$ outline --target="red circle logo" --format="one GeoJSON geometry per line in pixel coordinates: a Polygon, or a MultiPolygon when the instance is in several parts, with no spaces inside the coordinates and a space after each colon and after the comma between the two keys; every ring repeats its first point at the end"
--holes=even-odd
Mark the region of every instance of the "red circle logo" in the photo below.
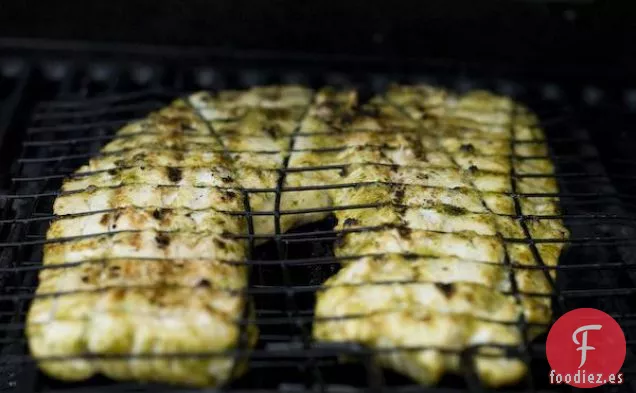
{"type": "Polygon", "coordinates": [[[607,384],[618,384],[623,383],[623,376],[619,372],[624,362],[626,351],[626,343],[624,334],[618,323],[609,315],[599,310],[591,308],[580,308],[569,312],[560,317],[551,328],[548,335],[546,345],[546,355],[551,368],[549,377],[552,384],[566,384],[580,388],[590,388],[607,384]]]}

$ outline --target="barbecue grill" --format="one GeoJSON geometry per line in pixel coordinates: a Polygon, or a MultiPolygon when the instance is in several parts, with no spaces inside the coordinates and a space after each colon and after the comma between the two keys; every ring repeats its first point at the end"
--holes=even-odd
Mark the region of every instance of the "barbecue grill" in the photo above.
{"type": "MultiPolygon", "coordinates": [[[[100,377],[81,383],[64,383],[50,379],[38,371],[28,351],[24,332],[26,311],[34,295],[54,199],[58,195],[62,180],[99,151],[119,127],[190,92],[282,83],[298,83],[314,87],[329,85],[358,88],[367,97],[393,83],[427,82],[463,91],[480,87],[507,95],[534,109],[545,132],[560,191],[558,195],[522,194],[527,197],[559,196],[561,215],[572,235],[557,267],[545,267],[536,248],[537,244],[563,241],[558,239],[531,239],[526,228],[526,239],[512,241],[528,244],[538,265],[527,269],[558,270],[552,300],[555,318],[577,307],[595,307],[608,313],[618,321],[627,336],[627,355],[623,369],[625,384],[602,389],[632,391],[635,385],[636,257],[636,180],[631,147],[636,145],[626,129],[636,113],[636,92],[609,79],[599,82],[591,72],[565,73],[557,67],[528,72],[512,67],[479,67],[456,61],[435,62],[422,60],[389,61],[353,56],[314,56],[289,53],[126,46],[65,45],[46,41],[3,40],[0,55],[0,390],[11,392],[74,391],[188,391],[178,387],[116,382],[100,377]]],[[[244,316],[243,327],[249,319],[261,328],[258,345],[249,355],[245,344],[231,354],[238,357],[249,356],[248,373],[220,389],[230,392],[336,392],[385,391],[412,392],[424,390],[409,379],[373,364],[372,350],[353,344],[317,344],[311,337],[315,295],[323,282],[340,268],[332,246],[342,233],[334,230],[334,217],[281,234],[280,219],[282,215],[309,213],[311,209],[288,211],[279,209],[282,194],[299,190],[283,188],[285,176],[293,170],[284,162],[276,189],[276,208],[270,212],[252,212],[246,202],[244,214],[250,223],[255,214],[274,216],[276,233],[257,247],[252,225],[247,237],[251,242],[248,292],[255,302],[256,317],[244,316]]],[[[520,384],[502,390],[524,392],[551,391],[565,386],[549,386],[544,336],[507,349],[507,356],[520,357],[532,370],[520,384]]],[[[426,388],[431,391],[483,391],[473,368],[472,348],[462,353],[462,375],[446,376],[439,386],[426,388]]],[[[517,205],[517,215],[523,223],[534,218],[523,214],[517,205]]],[[[517,322],[523,332],[529,329],[523,318],[517,322]]],[[[251,193],[264,190],[244,190],[246,201],[251,193]]],[[[390,348],[391,352],[419,348],[390,348]]],[[[330,211],[355,207],[334,206],[330,211]]],[[[205,353],[187,356],[218,356],[205,353]]],[[[512,174],[518,178],[536,175],[512,174]]],[[[303,171],[319,170],[308,166],[303,171]]],[[[513,294],[519,295],[513,282],[513,294]]]]}

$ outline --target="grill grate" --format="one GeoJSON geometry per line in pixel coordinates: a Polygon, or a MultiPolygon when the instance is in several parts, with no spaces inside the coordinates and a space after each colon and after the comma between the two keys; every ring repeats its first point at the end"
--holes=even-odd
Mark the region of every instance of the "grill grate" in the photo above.
{"type": "MultiPolygon", "coordinates": [[[[303,69],[270,70],[264,73],[251,70],[230,71],[212,68],[167,67],[162,65],[127,67],[84,66],[70,63],[41,67],[22,64],[18,71],[0,80],[9,93],[0,100],[0,136],[9,124],[22,124],[17,109],[23,107],[26,126],[7,133],[1,154],[6,154],[8,171],[0,174],[0,388],[23,392],[42,391],[172,390],[168,387],[113,382],[99,377],[82,384],[65,384],[48,379],[37,371],[28,353],[23,332],[25,313],[36,286],[46,229],[52,216],[52,205],[63,179],[97,152],[121,125],[167,103],[173,96],[197,89],[245,87],[257,83],[299,82],[314,85],[326,84],[370,86],[372,91],[383,88],[394,75],[316,72],[303,69]]],[[[636,216],[631,213],[636,194],[630,193],[636,185],[628,157],[611,157],[605,149],[604,135],[586,125],[594,113],[552,85],[548,88],[523,83],[464,77],[455,81],[452,76],[400,74],[399,82],[427,81],[463,88],[486,87],[513,95],[537,111],[545,131],[561,192],[557,195],[563,212],[560,216],[571,231],[568,248],[561,257],[553,301],[556,316],[576,307],[594,307],[604,310],[618,320],[627,335],[628,353],[623,371],[627,384],[613,389],[628,388],[636,373],[633,357],[636,335],[636,293],[635,276],[636,216]]],[[[333,231],[333,218],[281,234],[280,216],[302,212],[279,210],[281,194],[302,189],[282,187],[286,175],[298,169],[287,168],[287,161],[280,171],[276,189],[245,190],[246,215],[268,214],[275,218],[276,232],[264,246],[251,247],[249,294],[255,298],[256,322],[261,330],[258,346],[250,355],[250,372],[225,388],[230,391],[326,391],[351,392],[363,390],[415,392],[421,389],[405,378],[373,365],[370,350],[354,345],[314,344],[309,335],[313,318],[314,295],[323,281],[338,269],[331,245],[342,231],[333,231]],[[264,213],[250,212],[248,193],[269,192],[276,193],[276,211],[264,213]],[[338,356],[345,354],[359,362],[338,364],[338,356]]],[[[549,390],[544,344],[541,338],[508,351],[530,363],[532,371],[524,382],[510,390],[532,392],[549,390]]],[[[472,349],[463,354],[465,373],[459,377],[446,377],[435,391],[482,391],[471,368],[470,356],[472,349]]],[[[527,243],[536,252],[535,244],[555,239],[530,239],[526,230],[526,238],[506,241],[527,243]]],[[[517,219],[526,220],[533,218],[522,215],[517,204],[517,219]]],[[[547,194],[522,194],[527,197],[541,197],[547,194]]],[[[528,325],[522,319],[519,326],[525,331],[528,325]]],[[[233,351],[236,356],[246,355],[244,350],[233,351]]],[[[254,243],[253,224],[248,237],[254,243]]],[[[537,269],[549,270],[539,263],[537,269]]],[[[317,167],[302,170],[325,170],[317,167]]]]}

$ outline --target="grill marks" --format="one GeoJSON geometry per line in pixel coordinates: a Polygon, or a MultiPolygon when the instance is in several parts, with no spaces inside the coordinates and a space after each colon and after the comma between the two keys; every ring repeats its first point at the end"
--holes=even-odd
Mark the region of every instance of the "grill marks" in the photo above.
{"type": "Polygon", "coordinates": [[[182,171],[180,168],[168,167],[167,170],[169,180],[174,183],[179,183],[182,179],[182,175],[183,175],[182,171]]]}
{"type": "MultiPolygon", "coordinates": [[[[318,293],[316,315],[332,321],[315,323],[314,336],[317,340],[357,342],[366,346],[419,344],[459,350],[474,343],[520,344],[521,336],[514,326],[500,324],[520,317],[542,324],[550,319],[549,303],[505,293],[512,289],[504,257],[521,264],[535,265],[530,251],[504,242],[505,238],[524,238],[510,194],[510,173],[553,173],[549,160],[512,160],[509,155],[543,156],[544,142],[510,145],[510,139],[541,141],[543,136],[527,111],[514,126],[505,114],[511,102],[482,92],[462,97],[428,87],[393,87],[386,95],[359,106],[356,91],[321,90],[311,105],[311,91],[289,85],[207,95],[200,92],[144,120],[124,127],[102,152],[63,184],[66,192],[55,201],[55,214],[68,215],[53,222],[47,238],[63,240],[46,245],[44,264],[117,259],[117,267],[90,263],[75,268],[46,270],[38,291],[47,293],[76,282],[80,289],[101,290],[99,295],[82,298],[81,319],[92,322],[94,304],[106,304],[108,319],[100,329],[79,321],[74,335],[60,336],[62,329],[47,328],[52,310],[61,310],[60,320],[78,306],[78,298],[36,300],[29,315],[29,339],[33,353],[40,356],[108,352],[136,349],[157,354],[177,347],[196,352],[237,348],[239,327],[235,322],[245,313],[245,268],[221,262],[244,261],[248,244],[234,235],[247,233],[242,192],[245,188],[275,189],[281,174],[283,189],[324,186],[325,190],[283,191],[278,204],[274,193],[252,193],[249,198],[252,211],[295,210],[337,207],[337,230],[343,229],[334,247],[337,255],[354,257],[318,293]],[[138,339],[132,325],[152,326],[153,346],[120,341],[121,334],[138,339]],[[169,315],[182,323],[174,332],[158,316],[169,315]],[[123,303],[148,311],[143,315],[118,308],[123,303]],[[168,259],[164,264],[139,263],[143,259],[168,259]],[[148,292],[125,287],[140,284],[152,287],[148,292]],[[354,258],[362,254],[381,254],[374,258],[354,258]],[[110,291],[103,287],[112,283],[118,287],[110,291]]],[[[102,371],[115,378],[204,385],[221,383],[231,378],[235,358],[219,357],[186,364],[178,360],[151,363],[123,360],[102,365],[85,361],[68,368],[42,361],[39,366],[55,377],[78,380],[102,371]]],[[[425,358],[412,351],[377,360],[425,384],[437,382],[443,373],[460,371],[446,352],[432,351],[425,358]]],[[[487,385],[497,386],[518,380],[526,370],[522,362],[478,356],[478,374],[487,385]]],[[[540,271],[512,271],[521,291],[549,293],[550,289],[540,271]]],[[[529,224],[532,237],[568,236],[560,220],[538,220],[529,224]]],[[[556,209],[556,199],[518,198],[525,213],[539,215],[556,209]]],[[[280,214],[280,231],[325,217],[326,213],[280,214]]],[[[553,180],[518,180],[517,189],[523,192],[556,192],[553,180]]],[[[270,235],[276,231],[274,217],[256,215],[253,219],[255,233],[270,235]]],[[[561,247],[549,244],[539,250],[547,264],[556,264],[561,247]]],[[[248,325],[249,344],[254,345],[255,328],[248,325]]],[[[494,348],[489,355],[503,353],[494,348]]]]}
{"type": "Polygon", "coordinates": [[[160,233],[155,236],[155,240],[160,248],[165,249],[168,245],[169,247],[171,239],[169,235],[164,233],[160,233]]]}
{"type": "Polygon", "coordinates": [[[455,292],[455,287],[453,283],[447,283],[449,284],[443,283],[435,283],[435,284],[442,292],[446,298],[450,298],[452,297],[454,292],[455,292]]]}
{"type": "Polygon", "coordinates": [[[471,154],[475,153],[475,148],[472,144],[468,143],[469,144],[464,144],[460,145],[460,149],[462,152],[471,153],[471,154]]]}
{"type": "Polygon", "coordinates": [[[166,210],[164,209],[158,208],[154,210],[152,214],[155,219],[159,221],[161,221],[165,215],[166,210]]]}
{"type": "MultiPolygon", "coordinates": [[[[425,346],[460,350],[476,343],[488,345],[518,345],[523,341],[522,332],[515,326],[498,324],[502,319],[512,323],[522,318],[542,324],[550,322],[550,300],[502,293],[516,288],[526,292],[550,293],[552,287],[540,271],[515,270],[511,273],[516,283],[509,281],[507,259],[526,265],[538,265],[528,251],[505,242],[505,238],[527,239],[520,222],[511,216],[515,214],[514,201],[506,194],[512,190],[510,173],[514,166],[515,173],[552,173],[552,165],[545,158],[530,166],[530,160],[510,160],[510,153],[541,156],[545,148],[541,131],[536,128],[534,117],[522,108],[520,118],[512,123],[510,113],[514,105],[510,100],[481,92],[473,92],[463,96],[426,86],[418,87],[392,87],[384,97],[374,99],[377,104],[375,110],[384,119],[367,123],[344,103],[349,94],[330,91],[319,99],[330,102],[329,110],[318,113],[306,127],[315,132],[323,123],[343,125],[334,135],[306,137],[303,147],[326,147],[339,143],[356,146],[350,150],[332,154],[328,161],[320,161],[325,157],[297,154],[297,164],[360,163],[321,177],[325,184],[367,183],[380,182],[384,185],[332,190],[335,205],[378,205],[336,211],[339,227],[345,229],[383,227],[373,232],[348,231],[339,237],[335,251],[338,256],[380,255],[372,259],[364,258],[347,260],[342,269],[327,281],[317,300],[316,315],[330,321],[314,323],[314,335],[318,340],[354,342],[369,346],[425,346]],[[508,143],[513,139],[533,142],[522,151],[508,143]],[[330,118],[346,112],[346,120],[330,118]],[[382,155],[364,146],[377,146],[382,155]],[[358,132],[363,126],[373,132],[358,132]]],[[[435,383],[447,372],[461,372],[449,355],[435,351],[419,357],[417,351],[393,352],[391,357],[376,356],[378,361],[425,384],[435,383]]],[[[477,374],[485,385],[494,387],[517,382],[527,371],[522,359],[504,359],[505,351],[493,347],[477,349],[475,361],[477,374]],[[478,356],[487,351],[491,357],[478,356]]],[[[533,236],[562,239],[568,236],[561,220],[539,220],[539,226],[533,236]]],[[[550,266],[557,263],[562,245],[556,244],[542,255],[550,266]]],[[[556,193],[555,182],[533,183],[536,193],[556,193]]],[[[520,197],[535,212],[550,210],[528,198],[520,197]]],[[[531,338],[546,328],[529,328],[531,338]]]]}
{"type": "MultiPolygon", "coordinates": [[[[102,188],[141,184],[171,187],[180,186],[208,187],[221,188],[241,188],[240,184],[235,180],[234,171],[231,166],[223,166],[219,165],[211,168],[205,166],[181,168],[177,167],[137,167],[123,168],[111,174],[111,171],[87,173],[67,179],[64,183],[62,189],[67,192],[80,192],[85,191],[90,187],[97,187],[102,188]]],[[[250,178],[257,188],[267,188],[275,177],[277,172],[270,170],[263,170],[252,168],[241,168],[239,175],[250,178]]]]}
{"type": "MultiPolygon", "coordinates": [[[[80,356],[86,352],[109,355],[129,352],[133,357],[106,362],[79,360],[71,364],[42,361],[37,364],[49,375],[66,380],[83,380],[101,372],[114,379],[130,379],[202,386],[219,385],[233,377],[243,362],[232,355],[195,359],[134,359],[134,355],[158,355],[175,352],[220,352],[237,348],[247,302],[245,291],[247,285],[246,268],[240,264],[247,259],[248,243],[236,236],[246,234],[245,209],[241,192],[243,188],[274,188],[278,172],[253,168],[276,168],[283,158],[272,155],[231,154],[225,146],[233,143],[252,150],[276,147],[275,138],[300,120],[287,118],[287,106],[308,105],[310,92],[292,87],[283,87],[264,94],[259,89],[219,101],[195,95],[185,101],[181,100],[142,121],[132,123],[121,129],[115,138],[63,185],[64,193],[55,200],[54,212],[59,216],[49,228],[44,253],[44,265],[73,264],[62,269],[43,270],[37,293],[45,295],[65,291],[68,295],[36,298],[29,309],[27,329],[31,351],[36,357],[80,356]],[[277,135],[264,131],[262,136],[211,135],[214,114],[225,113],[225,120],[244,128],[252,126],[231,115],[268,112],[277,135]],[[279,110],[260,109],[262,105],[278,106],[279,110]],[[296,97],[288,103],[290,94],[296,97]]],[[[259,210],[272,210],[272,196],[254,195],[251,203],[259,210]]],[[[258,329],[251,324],[244,327],[247,349],[255,344],[258,329]]],[[[271,228],[261,222],[258,227],[271,233],[271,228]]]]}

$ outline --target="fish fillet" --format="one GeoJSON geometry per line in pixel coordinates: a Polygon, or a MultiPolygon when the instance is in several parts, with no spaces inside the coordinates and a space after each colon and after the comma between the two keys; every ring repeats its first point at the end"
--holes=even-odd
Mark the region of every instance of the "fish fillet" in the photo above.
{"type": "Polygon", "coordinates": [[[517,210],[533,217],[558,213],[557,199],[552,197],[517,196],[518,207],[512,195],[518,193],[556,194],[557,190],[543,135],[531,113],[508,99],[484,92],[473,92],[463,95],[428,86],[394,86],[384,95],[358,106],[354,92],[328,90],[320,92],[318,102],[322,102],[303,123],[303,148],[347,146],[325,158],[300,152],[290,161],[297,166],[343,164],[343,170],[326,170],[311,177],[315,184],[351,185],[330,191],[334,205],[350,207],[335,211],[342,234],[335,247],[336,256],[347,257],[341,270],[329,279],[317,296],[314,336],[319,341],[357,343],[377,350],[375,360],[426,385],[434,384],[446,373],[462,373],[461,351],[474,348],[473,367],[484,385],[496,387],[516,382],[525,375],[527,366],[520,358],[506,357],[501,346],[517,347],[523,343],[523,332],[514,324],[522,319],[529,323],[529,340],[545,330],[552,317],[549,297],[532,296],[537,294],[550,295],[554,270],[549,276],[538,269],[518,269],[510,266],[556,265],[568,232],[560,220],[539,218],[521,222],[517,210]],[[535,246],[542,262],[535,260],[527,238],[556,239],[557,243],[541,243],[535,246]]]}
{"type": "MultiPolygon", "coordinates": [[[[247,281],[245,261],[248,257],[247,220],[240,212],[246,211],[245,189],[272,190],[249,195],[249,202],[253,211],[273,212],[276,185],[291,131],[310,102],[311,92],[304,88],[289,86],[257,89],[232,95],[226,91],[216,98],[206,93],[195,94],[143,119],[124,126],[100,152],[65,181],[54,205],[55,219],[49,227],[36,297],[29,310],[26,328],[31,351],[46,374],[63,380],[76,381],[100,374],[116,379],[150,381],[205,386],[221,384],[244,371],[245,353],[240,358],[228,352],[254,346],[258,330],[252,323],[246,327],[247,343],[241,343],[241,323],[254,317],[246,292],[247,281]],[[261,126],[278,132],[261,132],[261,126]],[[195,356],[207,352],[211,356],[195,356]]],[[[253,219],[256,233],[274,232],[273,216],[258,216],[253,219]]],[[[284,203],[301,204],[309,195],[285,197],[284,203]]],[[[281,228],[286,229],[294,222],[285,218],[281,228]]],[[[323,218],[308,216],[306,220],[323,218]]]]}
{"type": "Polygon", "coordinates": [[[522,318],[531,323],[530,338],[544,330],[551,317],[550,301],[532,294],[550,295],[553,272],[546,276],[537,266],[536,253],[545,265],[556,266],[563,242],[528,245],[527,237],[566,240],[569,234],[560,220],[539,217],[558,214],[557,189],[543,136],[532,113],[508,99],[480,91],[462,95],[429,86],[395,86],[366,103],[359,103],[356,91],[327,88],[315,92],[299,86],[275,86],[214,93],[196,93],[121,129],[103,149],[65,181],[53,207],[56,218],[49,228],[37,295],[30,308],[26,327],[30,348],[44,372],[62,380],[81,380],[100,373],[112,378],[196,385],[219,385],[241,374],[246,359],[222,353],[255,345],[257,326],[247,324],[247,343],[240,343],[240,324],[250,312],[245,261],[249,256],[247,218],[239,212],[252,209],[254,233],[265,238],[277,232],[274,210],[281,209],[280,231],[323,219],[334,206],[341,235],[334,248],[337,256],[347,257],[341,270],[328,280],[317,296],[314,339],[329,342],[353,342],[380,350],[375,360],[424,384],[436,383],[446,372],[461,372],[459,352],[476,345],[475,369],[485,385],[498,386],[519,380],[527,372],[524,362],[504,357],[501,349],[490,345],[520,345],[523,336],[513,323],[522,318]],[[275,190],[281,181],[285,190],[278,201],[275,190]],[[216,356],[186,356],[203,352],[221,354],[216,356]],[[551,194],[541,198],[514,193],[551,194]],[[537,218],[520,221],[519,212],[537,218]],[[182,357],[160,357],[177,351],[182,357]],[[91,360],[86,355],[109,355],[91,360]],[[66,360],[45,358],[74,356],[66,360]],[[396,347],[421,348],[400,351],[396,347]]]}

